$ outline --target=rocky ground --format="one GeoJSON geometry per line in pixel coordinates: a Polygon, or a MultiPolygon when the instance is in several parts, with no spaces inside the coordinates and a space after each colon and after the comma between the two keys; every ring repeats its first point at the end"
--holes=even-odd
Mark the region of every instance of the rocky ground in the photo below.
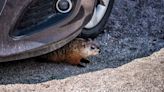
{"type": "Polygon", "coordinates": [[[4,63],[0,63],[0,90],[5,91],[12,90],[16,90],[20,91],[25,90],[33,91],[46,90],[66,91],[77,90],[92,91],[95,89],[99,90],[104,91],[104,90],[114,92],[119,91],[132,92],[130,91],[155,92],[160,92],[164,91],[164,62],[164,50],[161,50],[157,55],[155,54],[147,58],[143,58],[144,57],[148,56],[164,47],[164,0],[115,0],[114,8],[111,15],[108,20],[109,20],[104,29],[105,33],[101,35],[95,39],[101,46],[101,54],[97,57],[88,58],[93,62],[84,68],[81,68],[64,64],[44,63],[36,62],[32,60],[25,60],[16,62],[4,63]],[[134,60],[138,58],[144,59],[134,60]]]}
{"type": "Polygon", "coordinates": [[[102,70],[97,71],[95,72],[91,72],[79,75],[57,80],[58,79],[53,79],[53,80],[36,84],[22,84],[22,83],[3,85],[0,86],[0,91],[3,92],[164,92],[164,49],[162,49],[162,50],[148,57],[143,58],[134,60],[131,62],[120,67],[116,68],[109,68],[102,70]]]}

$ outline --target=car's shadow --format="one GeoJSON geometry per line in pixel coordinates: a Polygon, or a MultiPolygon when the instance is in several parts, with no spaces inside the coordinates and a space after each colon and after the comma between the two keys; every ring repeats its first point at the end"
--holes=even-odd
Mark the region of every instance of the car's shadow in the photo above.
{"type": "Polygon", "coordinates": [[[92,63],[87,65],[85,68],[80,68],[78,67],[65,64],[58,64],[46,62],[36,62],[35,60],[31,59],[26,60],[9,62],[5,63],[0,63],[0,85],[9,84],[15,84],[19,83],[24,84],[32,84],[44,82],[51,80],[57,80],[64,79],[68,77],[75,76],[81,74],[90,72],[97,71],[107,68],[116,68],[129,62],[137,58],[145,57],[146,56],[150,55],[154,52],[159,50],[164,47],[164,22],[161,11],[164,10],[164,6],[163,8],[162,6],[164,3],[163,1],[155,1],[151,0],[147,1],[143,1],[143,2],[139,0],[135,1],[127,0],[117,0],[115,3],[113,11],[105,29],[105,33],[100,35],[96,40],[97,40],[101,47],[101,53],[98,57],[94,57],[90,58],[90,59],[92,63]]]}

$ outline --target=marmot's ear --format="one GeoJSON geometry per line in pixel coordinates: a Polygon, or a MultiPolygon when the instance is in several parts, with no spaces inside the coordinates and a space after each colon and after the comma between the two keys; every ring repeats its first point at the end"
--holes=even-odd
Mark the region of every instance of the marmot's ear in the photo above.
{"type": "Polygon", "coordinates": [[[86,43],[82,42],[82,46],[85,47],[86,47],[86,43]]]}

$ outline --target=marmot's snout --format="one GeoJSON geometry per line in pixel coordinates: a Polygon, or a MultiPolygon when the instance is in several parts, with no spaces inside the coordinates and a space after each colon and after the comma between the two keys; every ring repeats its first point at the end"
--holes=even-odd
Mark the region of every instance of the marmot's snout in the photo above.
{"type": "Polygon", "coordinates": [[[91,42],[86,43],[87,45],[88,46],[84,46],[86,47],[82,50],[83,54],[82,56],[86,57],[90,56],[94,56],[99,54],[100,52],[100,47],[96,44],[95,43],[90,41],[91,42]]]}
{"type": "Polygon", "coordinates": [[[91,45],[90,49],[92,52],[96,52],[98,55],[100,53],[100,49],[99,46],[98,46],[94,44],[92,45],[91,45]]]}

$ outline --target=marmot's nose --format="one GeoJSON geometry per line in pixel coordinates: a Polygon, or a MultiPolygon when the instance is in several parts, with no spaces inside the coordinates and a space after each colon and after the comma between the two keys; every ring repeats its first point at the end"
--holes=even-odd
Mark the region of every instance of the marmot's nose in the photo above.
{"type": "Polygon", "coordinates": [[[101,53],[101,50],[99,48],[99,53],[101,53]]]}

